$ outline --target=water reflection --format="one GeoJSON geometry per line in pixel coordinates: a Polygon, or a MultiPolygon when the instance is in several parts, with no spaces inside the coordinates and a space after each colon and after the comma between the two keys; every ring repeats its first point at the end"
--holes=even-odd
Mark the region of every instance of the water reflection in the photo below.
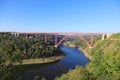
{"type": "Polygon", "coordinates": [[[27,65],[23,67],[26,67],[27,69],[24,75],[23,76],[23,80],[33,80],[34,78],[34,76],[39,76],[44,75],[44,77],[48,80],[55,80],[53,79],[57,76],[59,76],[64,73],[68,72],[69,69],[74,69],[76,65],[84,65],[88,63],[87,59],[85,57],[78,49],[74,48],[64,47],[60,47],[61,49],[67,56],[60,60],[52,63],[45,64],[41,64],[27,65]]]}

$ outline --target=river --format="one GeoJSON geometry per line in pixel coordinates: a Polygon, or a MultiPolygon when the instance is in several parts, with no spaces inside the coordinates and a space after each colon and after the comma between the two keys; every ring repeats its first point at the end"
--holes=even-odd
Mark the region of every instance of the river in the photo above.
{"type": "Polygon", "coordinates": [[[82,52],[80,51],[76,48],[71,48],[62,46],[62,47],[59,48],[67,55],[64,57],[64,58],[58,61],[52,63],[42,64],[27,65],[25,66],[27,69],[23,75],[22,78],[24,80],[33,80],[35,76],[39,76],[44,75],[44,76],[46,79],[47,80],[54,80],[55,77],[60,76],[64,73],[66,73],[69,71],[67,70],[74,69],[75,69],[76,65],[84,66],[84,65],[88,63],[88,61],[82,52]]]}

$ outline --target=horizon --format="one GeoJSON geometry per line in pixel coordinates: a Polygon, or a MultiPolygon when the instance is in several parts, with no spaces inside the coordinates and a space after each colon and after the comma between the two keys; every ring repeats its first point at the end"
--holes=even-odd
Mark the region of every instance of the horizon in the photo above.
{"type": "Polygon", "coordinates": [[[120,33],[120,32],[41,32],[43,31],[39,32],[25,32],[13,31],[0,31],[0,33],[18,33],[27,34],[25,33],[30,34],[46,34],[44,33],[51,34],[57,34],[55,33],[62,34],[74,34],[72,33],[77,34],[81,34],[79,33],[86,34],[113,34],[120,33]]]}

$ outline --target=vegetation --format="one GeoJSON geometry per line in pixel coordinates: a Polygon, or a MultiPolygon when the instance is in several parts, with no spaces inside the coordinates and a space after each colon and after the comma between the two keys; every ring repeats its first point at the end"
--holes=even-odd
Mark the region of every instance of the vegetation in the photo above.
{"type": "MultiPolygon", "coordinates": [[[[76,39],[72,39],[64,42],[63,44],[66,46],[75,47],[83,49],[85,49],[87,46],[85,42],[79,38],[79,40],[77,37],[76,39]]],[[[98,34],[98,37],[97,34],[94,38],[94,39],[93,43],[97,43],[95,42],[97,41],[101,38],[98,34]]],[[[89,43],[90,41],[90,37],[88,36],[83,36],[83,38],[85,38],[89,43]]]]}
{"type": "MultiPolygon", "coordinates": [[[[77,66],[75,70],[72,70],[67,73],[68,74],[63,74],[62,77],[61,77],[56,80],[120,80],[120,40],[112,40],[109,38],[102,41],[102,40],[97,41],[92,49],[88,51],[93,58],[92,59],[85,67],[77,66]]],[[[117,39],[115,38],[120,39],[120,34],[113,34],[110,38],[117,39]]]]}
{"type": "MultiPolygon", "coordinates": [[[[94,44],[95,42],[94,48],[88,50],[88,49],[84,43],[80,40],[71,41],[68,43],[69,42],[65,42],[65,44],[70,45],[77,45],[77,47],[88,53],[92,56],[92,60],[85,66],[76,66],[76,69],[72,70],[70,70],[67,74],[63,74],[60,78],[56,78],[56,80],[120,80],[120,39],[120,34],[113,34],[110,38],[103,40],[97,40],[100,38],[95,38],[94,44]],[[78,44],[80,43],[81,45],[78,44]]],[[[24,71],[25,70],[21,68],[22,61],[23,59],[27,59],[46,58],[58,55],[62,54],[60,53],[62,52],[58,49],[60,48],[53,47],[52,45],[45,44],[41,39],[33,40],[33,38],[29,38],[27,39],[23,37],[15,37],[13,36],[9,33],[0,33],[0,80],[19,80],[21,79],[20,74],[22,74],[24,71]],[[13,64],[16,63],[16,62],[20,64],[16,66],[13,64]]],[[[46,80],[44,79],[46,78],[37,76],[33,79],[36,80],[42,80],[40,79],[46,80]]]]}
{"type": "MultiPolygon", "coordinates": [[[[74,47],[79,49],[84,52],[84,54],[88,59],[92,59],[92,57],[90,53],[89,47],[87,47],[87,45],[83,40],[76,38],[77,39],[72,39],[68,41],[66,41],[62,44],[64,44],[64,46],[74,47]]],[[[100,35],[96,35],[96,37],[94,34],[94,38],[93,43],[94,45],[99,39],[100,41],[101,37],[100,35]]],[[[84,37],[89,44],[90,44],[90,39],[92,39],[88,36],[83,36],[83,39],[84,37]]]]}
{"type": "Polygon", "coordinates": [[[44,76],[39,77],[41,76],[36,76],[35,75],[34,80],[46,80],[44,76]]]}
{"type": "Polygon", "coordinates": [[[118,34],[113,34],[111,37],[111,38],[120,39],[120,33],[116,33],[118,34]]]}
{"type": "Polygon", "coordinates": [[[0,80],[16,80],[20,79],[20,74],[23,73],[24,70],[20,68],[23,59],[28,59],[43,58],[47,58],[53,56],[61,55],[62,52],[61,52],[59,48],[55,47],[52,45],[50,45],[43,43],[41,39],[34,40],[33,38],[29,38],[27,39],[23,37],[15,37],[10,33],[0,33],[0,80]],[[16,63],[16,62],[20,64],[16,66],[13,64],[16,63]]]}

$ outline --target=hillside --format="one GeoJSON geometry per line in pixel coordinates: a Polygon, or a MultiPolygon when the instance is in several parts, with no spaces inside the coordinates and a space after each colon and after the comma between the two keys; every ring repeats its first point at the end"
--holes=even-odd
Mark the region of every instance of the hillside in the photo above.
{"type": "Polygon", "coordinates": [[[118,34],[113,34],[110,38],[120,39],[120,33],[116,33],[118,34]]]}
{"type": "Polygon", "coordinates": [[[34,38],[28,38],[26,39],[25,37],[21,36],[22,37],[17,37],[13,36],[10,32],[1,32],[0,35],[0,80],[20,80],[21,76],[25,70],[26,69],[24,69],[20,66],[26,64],[31,64],[46,63],[55,61],[60,59],[64,57],[65,56],[63,52],[57,47],[52,46],[54,45],[46,44],[40,39],[35,40],[34,38]]]}
{"type": "Polygon", "coordinates": [[[92,57],[92,60],[84,67],[77,66],[76,69],[69,71],[69,73],[62,75],[63,76],[57,79],[58,80],[120,80],[120,39],[119,41],[120,37],[120,33],[116,34],[113,34],[110,38],[103,40],[99,40],[95,43],[94,48],[93,48],[89,50],[87,49],[89,48],[85,48],[84,51],[89,52],[89,53],[92,57]]]}

